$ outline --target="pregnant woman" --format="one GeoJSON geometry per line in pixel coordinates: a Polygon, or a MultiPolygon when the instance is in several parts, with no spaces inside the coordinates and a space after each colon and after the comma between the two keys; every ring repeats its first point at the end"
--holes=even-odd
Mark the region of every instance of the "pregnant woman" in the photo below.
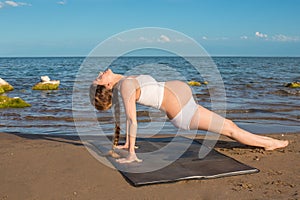
{"type": "MultiPolygon", "coordinates": [[[[179,81],[158,82],[152,77],[148,75],[128,76],[126,77],[120,74],[115,74],[109,69],[99,74],[90,87],[90,100],[97,110],[107,110],[113,105],[113,94],[120,93],[125,108],[127,129],[126,134],[126,140],[125,145],[117,146],[117,141],[114,142],[115,148],[124,149],[128,149],[129,153],[126,158],[121,158],[117,160],[119,163],[142,162],[136,155],[135,150],[135,146],[137,131],[136,103],[156,108],[165,112],[172,124],[178,128],[186,130],[202,130],[209,131],[227,136],[243,144],[258,147],[262,147],[266,150],[272,150],[288,146],[288,141],[284,140],[279,140],[264,136],[253,134],[240,128],[230,120],[224,118],[196,103],[193,97],[191,89],[186,83],[179,81]]],[[[117,124],[116,130],[119,131],[119,125],[117,124]]]]}

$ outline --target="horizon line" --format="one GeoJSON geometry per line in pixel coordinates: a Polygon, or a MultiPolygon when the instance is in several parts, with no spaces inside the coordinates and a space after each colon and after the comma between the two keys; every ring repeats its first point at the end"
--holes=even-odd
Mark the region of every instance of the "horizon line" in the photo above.
{"type": "MultiPolygon", "coordinates": [[[[78,58],[93,57],[97,58],[98,57],[117,57],[115,56],[99,56],[73,55],[44,55],[40,56],[34,55],[32,56],[0,56],[0,58],[78,58]]],[[[269,58],[267,57],[273,58],[271,57],[284,58],[300,58],[300,55],[295,56],[291,55],[212,55],[208,56],[184,56],[187,57],[255,57],[260,58],[258,57],[265,58],[269,58]]],[[[117,56],[120,57],[179,57],[181,56],[173,55],[126,55],[122,56],[117,56]]]]}

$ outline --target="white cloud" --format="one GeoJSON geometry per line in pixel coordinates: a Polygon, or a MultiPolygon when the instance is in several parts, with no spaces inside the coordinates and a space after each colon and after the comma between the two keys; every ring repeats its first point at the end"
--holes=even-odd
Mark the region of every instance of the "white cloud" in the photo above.
{"type": "Polygon", "coordinates": [[[31,4],[22,2],[18,2],[18,5],[21,6],[31,6],[31,4]]]}
{"type": "Polygon", "coordinates": [[[179,38],[176,38],[175,41],[180,43],[183,42],[184,42],[184,40],[179,38]]]}
{"type": "Polygon", "coordinates": [[[241,36],[240,39],[247,40],[248,38],[248,36],[241,36]]]}
{"type": "Polygon", "coordinates": [[[20,5],[16,2],[12,1],[5,1],[6,4],[10,6],[15,7],[19,6],[20,5]]]}
{"type": "Polygon", "coordinates": [[[267,34],[264,34],[260,32],[256,32],[255,35],[256,37],[271,41],[284,42],[296,42],[300,41],[300,37],[296,36],[288,36],[281,34],[274,35],[269,37],[267,34]]]}
{"type": "Polygon", "coordinates": [[[150,39],[152,38],[143,37],[145,36],[140,36],[137,40],[137,41],[151,43],[154,41],[156,40],[154,38],[150,39]]]}
{"type": "Polygon", "coordinates": [[[125,38],[115,37],[116,41],[123,42],[134,42],[151,43],[183,43],[187,41],[181,38],[175,38],[169,39],[171,38],[165,35],[161,35],[159,36],[155,36],[151,37],[147,36],[141,36],[134,38],[125,38]]]}
{"type": "Polygon", "coordinates": [[[274,36],[271,38],[275,41],[284,42],[293,42],[300,41],[300,38],[298,37],[287,36],[282,34],[279,34],[274,36]]]}
{"type": "Polygon", "coordinates": [[[215,41],[223,41],[231,39],[228,37],[223,36],[221,37],[212,37],[202,36],[202,40],[215,41]]]}
{"type": "Polygon", "coordinates": [[[158,40],[160,42],[171,42],[170,38],[164,35],[161,35],[158,40]]]}
{"type": "Polygon", "coordinates": [[[61,0],[63,1],[58,1],[57,4],[63,5],[67,4],[67,1],[65,0],[61,0]]]}
{"type": "Polygon", "coordinates": [[[4,1],[4,3],[2,2],[0,2],[0,9],[7,6],[10,7],[14,7],[27,6],[31,6],[31,4],[22,2],[8,1],[4,1]]]}
{"type": "Polygon", "coordinates": [[[229,38],[227,37],[222,37],[218,38],[215,39],[219,40],[229,40],[229,38]]]}
{"type": "Polygon", "coordinates": [[[269,36],[266,34],[264,34],[260,32],[256,32],[255,35],[257,37],[262,38],[266,38],[269,36]]]}
{"type": "Polygon", "coordinates": [[[148,40],[144,37],[142,36],[137,39],[140,41],[146,41],[148,40]]]}

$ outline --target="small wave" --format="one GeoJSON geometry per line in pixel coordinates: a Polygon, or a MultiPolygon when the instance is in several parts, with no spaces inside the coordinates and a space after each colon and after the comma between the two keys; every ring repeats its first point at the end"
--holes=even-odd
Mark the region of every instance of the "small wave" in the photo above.
{"type": "Polygon", "coordinates": [[[231,114],[247,113],[267,113],[272,112],[268,110],[256,109],[230,109],[232,110],[227,110],[226,113],[231,114]]]}
{"type": "Polygon", "coordinates": [[[34,125],[0,125],[0,128],[4,127],[5,128],[55,128],[60,127],[71,128],[75,128],[75,126],[73,125],[64,125],[66,124],[60,125],[51,125],[51,127],[47,124],[36,124],[34,125]]]}
{"type": "Polygon", "coordinates": [[[7,117],[21,117],[21,115],[17,113],[1,113],[2,116],[7,117]]]}
{"type": "Polygon", "coordinates": [[[74,121],[72,117],[62,117],[46,116],[25,116],[24,118],[25,120],[36,121],[40,120],[41,121],[53,121],[53,120],[57,121],[61,121],[64,120],[62,121],[72,122],[74,121]]]}
{"type": "MultiPolygon", "coordinates": [[[[24,119],[30,121],[58,121],[75,122],[73,121],[80,122],[94,122],[95,120],[95,118],[85,117],[77,118],[69,117],[65,117],[47,116],[25,116],[24,119]]],[[[113,121],[113,118],[111,117],[97,117],[97,121],[102,122],[108,122],[113,121]]]]}
{"type": "Polygon", "coordinates": [[[242,117],[238,116],[240,117],[231,117],[231,120],[235,120],[242,121],[242,120],[251,121],[253,120],[262,121],[262,120],[271,122],[274,121],[285,121],[296,122],[300,122],[298,121],[300,120],[291,118],[283,117],[242,117]]]}
{"type": "Polygon", "coordinates": [[[72,113],[72,109],[62,108],[39,108],[39,111],[43,113],[72,113]]]}
{"type": "Polygon", "coordinates": [[[271,92],[269,93],[272,94],[283,96],[300,96],[300,90],[296,89],[279,89],[279,90],[271,92]]]}

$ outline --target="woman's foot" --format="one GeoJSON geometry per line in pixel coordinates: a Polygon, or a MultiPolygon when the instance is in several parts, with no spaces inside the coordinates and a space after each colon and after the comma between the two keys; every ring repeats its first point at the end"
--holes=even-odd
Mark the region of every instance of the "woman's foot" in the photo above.
{"type": "MultiPolygon", "coordinates": [[[[128,150],[129,146],[130,145],[127,144],[123,145],[119,145],[115,146],[115,149],[123,149],[128,150]]],[[[138,146],[135,146],[135,149],[138,149],[138,146]]]]}
{"type": "Polygon", "coordinates": [[[108,151],[105,155],[106,156],[110,156],[114,158],[120,158],[120,155],[113,150],[108,151]]]}
{"type": "Polygon", "coordinates": [[[127,144],[123,145],[119,145],[115,146],[115,149],[126,149],[126,151],[129,147],[129,145],[127,144]]]}
{"type": "Polygon", "coordinates": [[[289,142],[286,140],[279,140],[275,139],[271,142],[273,143],[269,146],[264,148],[266,150],[271,151],[269,150],[274,150],[279,148],[283,148],[287,146],[288,146],[289,142]]]}
{"type": "Polygon", "coordinates": [[[122,164],[127,163],[138,162],[142,162],[142,160],[137,158],[136,154],[134,153],[129,153],[129,155],[125,158],[118,159],[115,161],[122,164]]]}

